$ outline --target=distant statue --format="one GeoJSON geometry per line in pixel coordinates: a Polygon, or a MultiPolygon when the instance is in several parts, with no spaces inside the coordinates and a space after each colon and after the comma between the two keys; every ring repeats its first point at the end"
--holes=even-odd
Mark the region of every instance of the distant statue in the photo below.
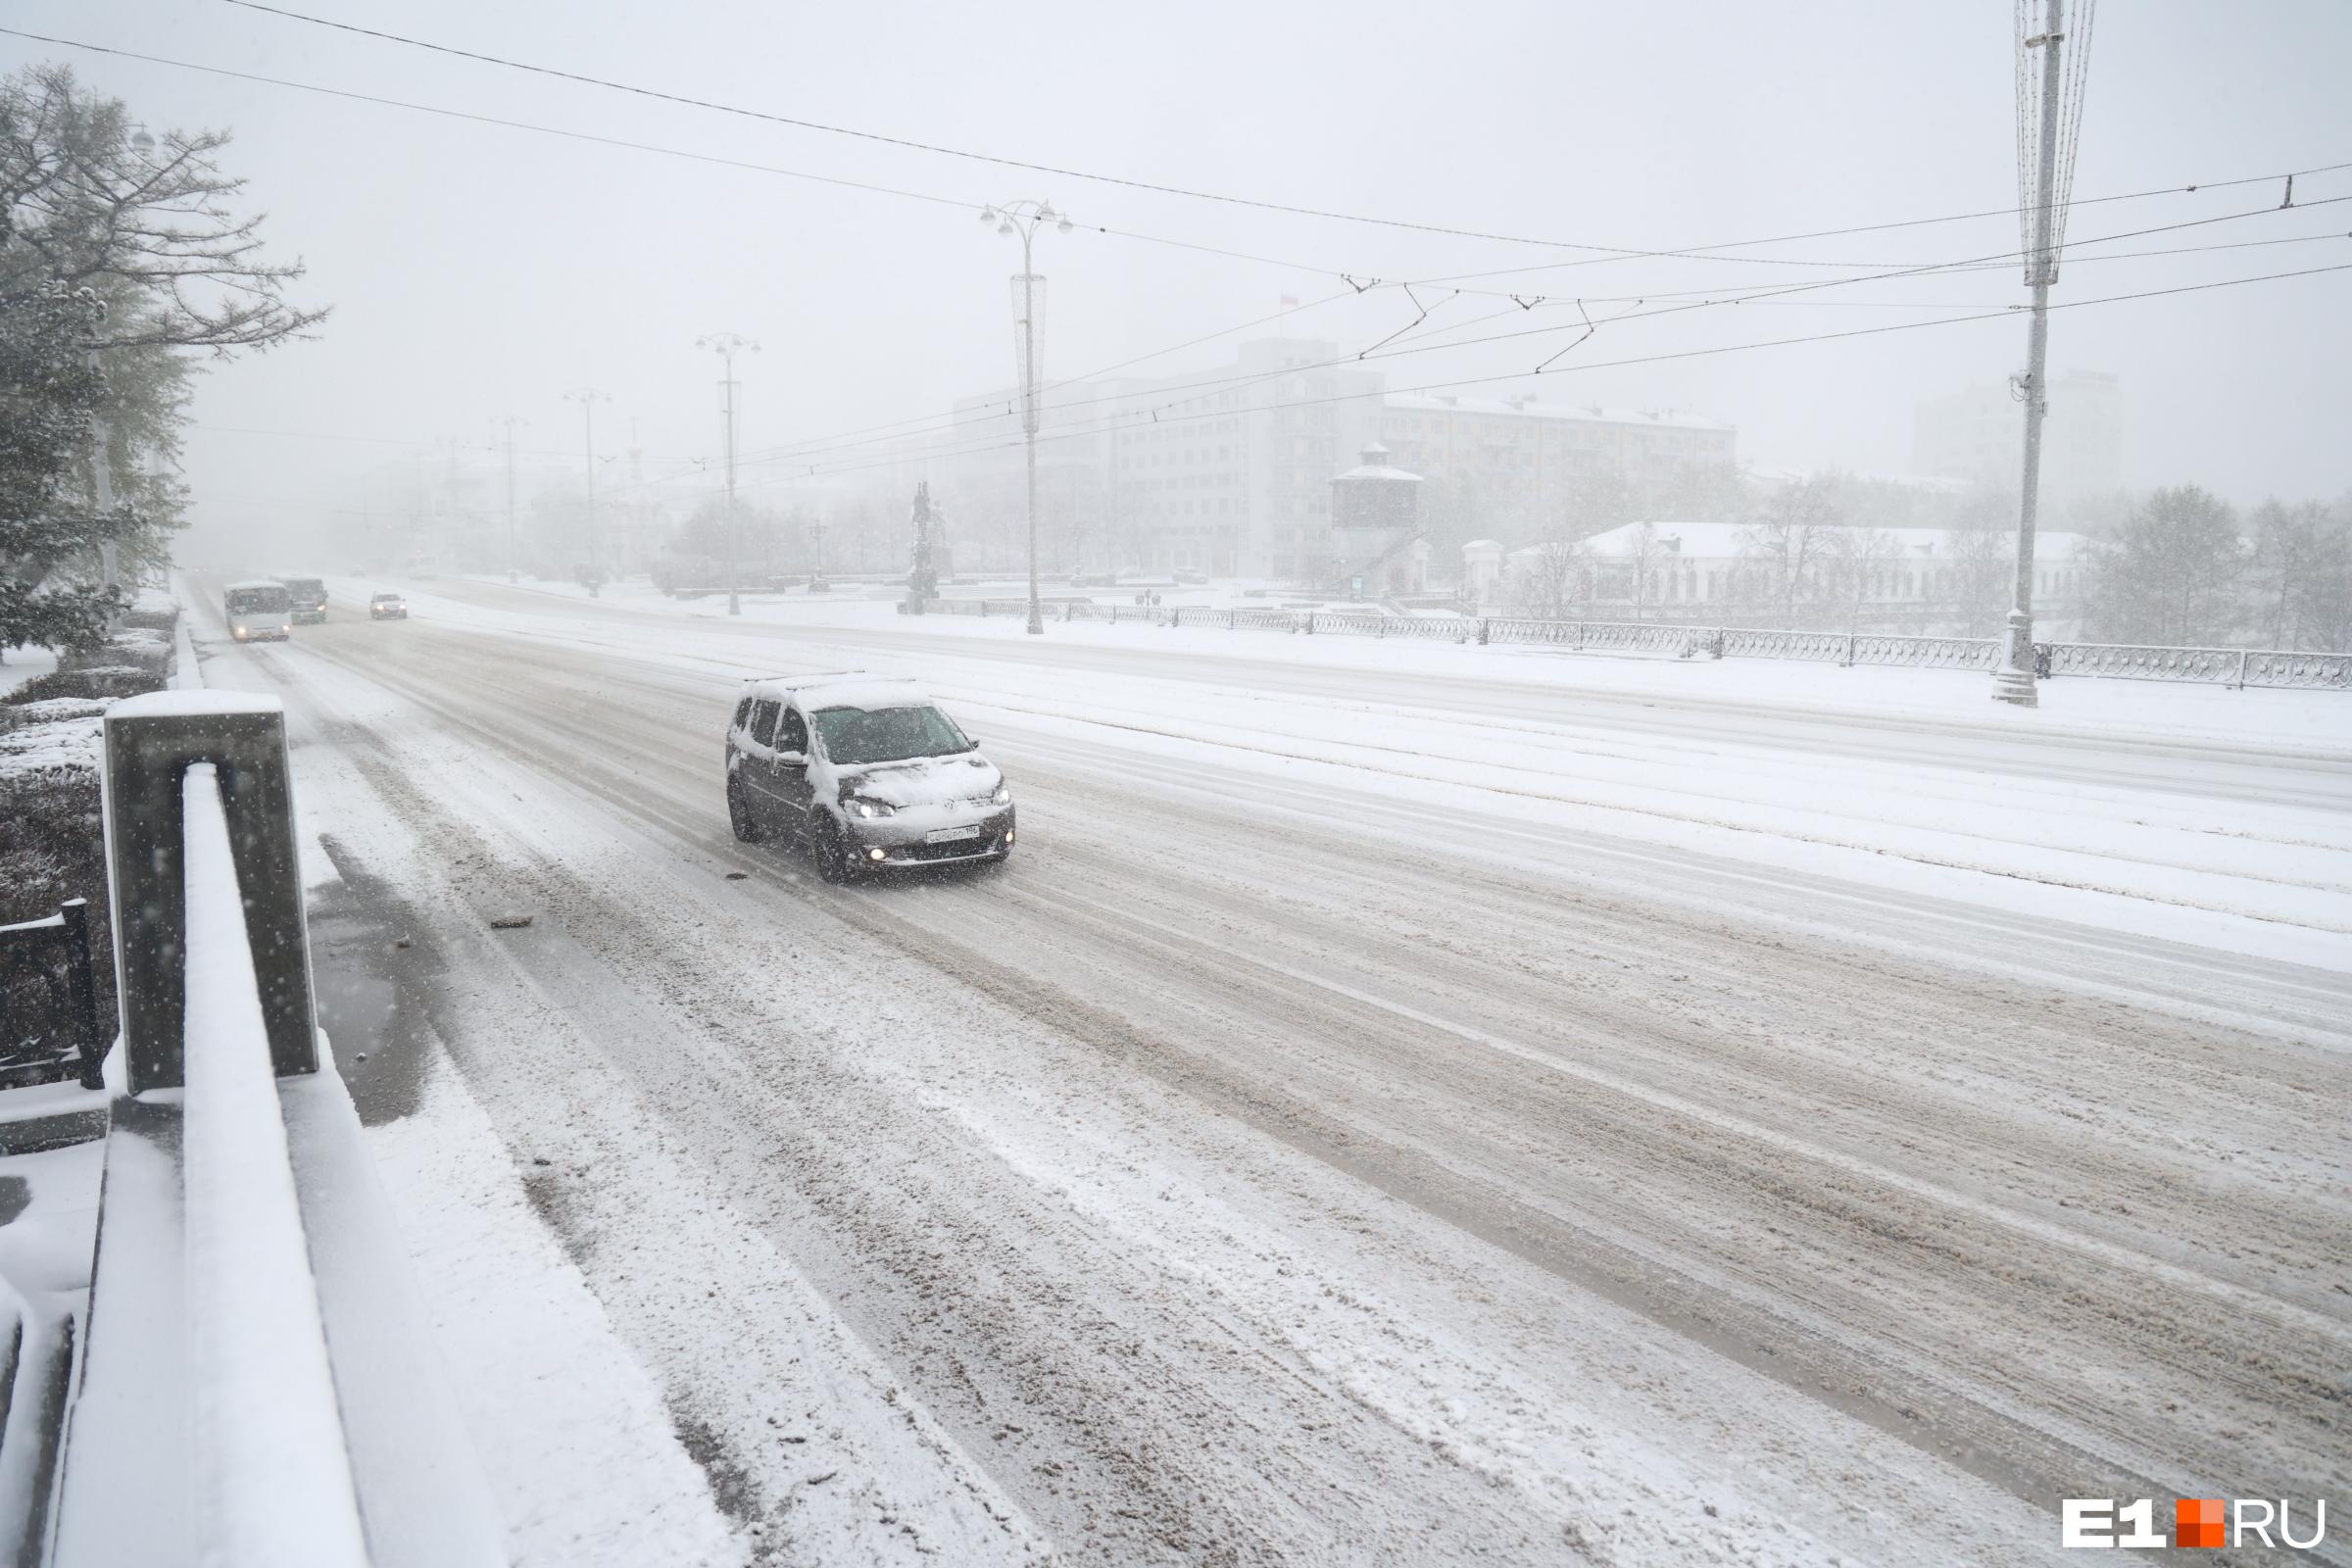
{"type": "Polygon", "coordinates": [[[934,519],[926,481],[918,481],[912,512],[913,536],[910,570],[907,580],[907,596],[902,608],[904,613],[922,614],[929,601],[938,595],[938,576],[934,557],[933,524],[934,519]]]}

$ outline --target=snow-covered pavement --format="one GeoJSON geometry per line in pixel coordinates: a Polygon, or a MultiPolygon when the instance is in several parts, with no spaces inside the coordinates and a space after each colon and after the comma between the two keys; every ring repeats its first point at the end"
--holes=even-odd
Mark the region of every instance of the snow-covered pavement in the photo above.
{"type": "Polygon", "coordinates": [[[2346,1051],[2352,1039],[2352,707],[2336,696],[2055,684],[2036,714],[1993,710],[1979,676],[1633,662],[1215,632],[901,620],[875,605],[791,606],[741,620],[463,583],[411,594],[415,620],[370,626],[360,582],[286,648],[213,651],[207,680],[285,693],[306,829],[391,898],[432,964],[431,1019],[463,1082],[728,1512],[739,1551],[788,1560],[1632,1562],[2012,1561],[2055,1553],[2057,1496],[2342,1494],[2351,1472],[2340,1416],[2352,1320],[2346,1051]],[[1014,780],[1024,842],[1002,876],[841,891],[727,834],[717,771],[723,715],[743,675],[851,665],[926,679],[1014,780]]]}

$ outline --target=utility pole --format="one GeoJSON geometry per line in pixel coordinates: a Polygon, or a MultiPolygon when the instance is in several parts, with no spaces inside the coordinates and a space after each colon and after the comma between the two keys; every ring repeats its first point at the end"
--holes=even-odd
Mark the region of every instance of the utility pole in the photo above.
{"type": "Polygon", "coordinates": [[[1050,203],[1024,201],[987,208],[980,215],[983,223],[995,224],[1000,235],[1018,235],[1023,250],[1023,269],[1013,281],[1020,287],[1018,349],[1021,372],[1022,425],[1025,438],[1027,508],[1028,602],[1027,633],[1040,635],[1044,630],[1039,586],[1036,489],[1036,440],[1040,424],[1036,332],[1036,288],[1044,279],[1034,271],[1033,240],[1041,224],[1054,223],[1061,233],[1072,232],[1072,220],[1054,211],[1050,203]]]}
{"type": "Polygon", "coordinates": [[[564,394],[566,401],[576,402],[582,409],[584,420],[584,465],[586,479],[586,537],[588,557],[586,567],[587,587],[592,597],[599,596],[601,585],[601,566],[599,558],[595,507],[595,460],[593,450],[593,408],[597,402],[612,402],[610,395],[598,389],[588,388],[564,394]]]}
{"type": "MultiPolygon", "coordinates": [[[[2083,71],[2080,63],[2071,89],[2063,71],[2064,0],[2044,0],[2044,24],[2039,34],[2021,38],[2019,79],[2021,144],[2029,103],[2038,108],[2037,153],[2033,162],[2033,197],[2027,205],[2032,236],[2027,248],[2026,277],[2033,289],[2028,368],[2016,386],[2024,407],[2023,458],[2014,601],[2007,622],[2007,644],[2003,662],[1994,673],[1994,700],[2022,707],[2036,707],[2036,653],[2033,631],[2034,553],[2044,418],[2047,411],[2048,291],[2056,280],[2074,156],[2074,127],[2079,119],[2083,71]],[[2031,50],[2040,49],[2038,94],[2032,91],[2031,50]]],[[[2020,144],[2021,166],[2027,150],[2020,144]]]]}
{"type": "Polygon", "coordinates": [[[725,367],[721,384],[725,395],[725,496],[728,555],[728,615],[740,615],[740,544],[736,490],[736,419],[735,391],[737,384],[732,368],[735,355],[740,351],[760,352],[760,344],[732,331],[712,334],[697,340],[697,347],[709,348],[719,354],[725,367]]]}
{"type": "Polygon", "coordinates": [[[504,429],[506,521],[507,529],[507,570],[511,583],[516,579],[518,567],[515,497],[514,448],[513,431],[515,424],[529,422],[510,414],[492,420],[504,429]]]}

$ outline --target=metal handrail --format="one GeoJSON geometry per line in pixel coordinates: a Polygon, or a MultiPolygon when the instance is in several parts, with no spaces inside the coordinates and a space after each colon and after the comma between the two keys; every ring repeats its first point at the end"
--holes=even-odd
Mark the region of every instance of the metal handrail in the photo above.
{"type": "MultiPolygon", "coordinates": [[[[1195,626],[1467,642],[1665,654],[1684,659],[1763,658],[1853,665],[1988,670],[1998,662],[2002,646],[1993,638],[1797,630],[1650,621],[1565,620],[1528,616],[1400,616],[1362,611],[1218,610],[1210,607],[1099,607],[1072,601],[1058,618],[1141,622],[1157,626],[1195,626]]],[[[2231,687],[2352,691],[2352,654],[2277,650],[2040,643],[2044,677],[2082,676],[2210,683],[2231,687]]],[[[1026,601],[936,600],[926,607],[934,613],[1026,613],[1026,601]]]]}

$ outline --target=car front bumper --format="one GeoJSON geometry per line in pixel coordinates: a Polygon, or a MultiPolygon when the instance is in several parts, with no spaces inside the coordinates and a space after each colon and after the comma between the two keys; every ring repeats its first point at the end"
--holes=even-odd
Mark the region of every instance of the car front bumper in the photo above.
{"type": "Polygon", "coordinates": [[[900,816],[868,819],[847,818],[847,835],[852,856],[859,865],[874,868],[914,868],[999,859],[1007,857],[1016,839],[1014,808],[1009,806],[944,812],[927,808],[908,811],[900,816]],[[976,828],[972,837],[930,843],[932,833],[976,828]]]}

